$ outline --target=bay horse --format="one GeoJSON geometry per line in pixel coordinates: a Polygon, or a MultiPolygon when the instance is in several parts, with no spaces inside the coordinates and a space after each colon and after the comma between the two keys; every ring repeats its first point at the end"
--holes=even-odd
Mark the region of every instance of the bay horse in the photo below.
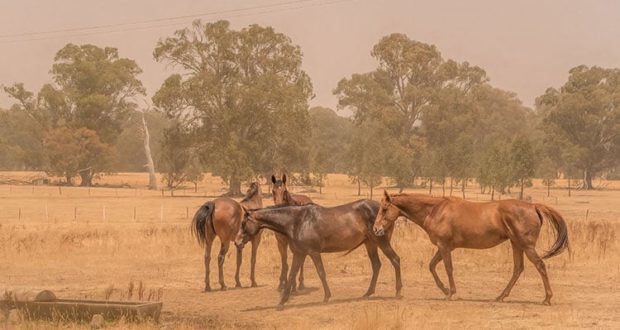
{"type": "MultiPolygon", "coordinates": [[[[229,198],[223,197],[207,202],[200,207],[195,214],[192,222],[191,229],[199,244],[205,248],[204,255],[205,277],[205,292],[211,291],[210,282],[210,263],[211,247],[216,236],[220,238],[221,246],[218,259],[219,283],[222,291],[227,289],[223,277],[223,268],[225,257],[229,249],[230,243],[234,241],[235,237],[239,230],[243,215],[243,211],[242,207],[253,208],[263,208],[260,186],[257,182],[250,183],[250,185],[244,198],[239,202],[229,198]]],[[[255,274],[256,257],[258,246],[261,240],[261,232],[252,238],[251,270],[250,277],[252,287],[256,287],[255,274]]],[[[241,287],[239,273],[242,260],[242,249],[237,249],[237,260],[235,277],[236,287],[241,287]]]]}
{"type": "Polygon", "coordinates": [[[542,278],[546,294],[543,304],[550,305],[552,294],[544,259],[558,255],[569,247],[568,233],[565,221],[557,211],[545,205],[514,200],[507,200],[479,203],[471,202],[457,198],[437,198],[419,194],[409,194],[405,193],[389,195],[385,190],[373,228],[376,235],[381,236],[388,230],[392,230],[394,222],[400,215],[409,219],[425,230],[433,244],[437,246],[438,250],[430,262],[429,268],[438,287],[449,300],[456,293],[451,256],[451,251],[457,248],[488,249],[509,239],[512,246],[514,266],[512,277],[503,291],[495,300],[500,302],[507,297],[524,269],[524,253],[535,266],[542,278]],[[540,258],[535,249],[544,218],[548,219],[555,233],[555,244],[540,258]],[[444,287],[435,270],[436,266],[442,259],[449,279],[449,290],[444,287]]]}
{"type": "Polygon", "coordinates": [[[395,270],[396,282],[396,296],[400,298],[400,291],[402,287],[400,271],[400,259],[391,246],[390,242],[392,230],[388,228],[380,238],[372,233],[373,222],[379,209],[379,203],[371,200],[360,200],[355,202],[328,208],[313,204],[302,206],[289,206],[279,207],[275,206],[257,210],[246,210],[235,244],[241,249],[251,238],[261,230],[265,228],[281,234],[286,237],[293,253],[292,267],[285,287],[281,294],[279,309],[289,300],[293,282],[306,256],[310,256],[314,263],[324,290],[324,302],[328,301],[331,296],[322,260],[321,253],[326,253],[347,251],[346,255],[360,246],[364,245],[371,263],[373,272],[369,288],[363,297],[368,297],[374,293],[381,264],[378,253],[378,247],[391,262],[395,270]]]}
{"type": "MultiPolygon", "coordinates": [[[[273,199],[276,206],[300,206],[314,203],[309,196],[297,194],[291,194],[288,190],[286,184],[287,179],[285,174],[283,174],[282,178],[278,179],[272,174],[271,180],[273,185],[272,192],[273,199]]],[[[276,232],[275,235],[277,242],[278,248],[281,258],[281,274],[280,274],[278,290],[284,289],[287,279],[287,275],[289,267],[287,262],[288,254],[288,241],[285,236],[276,232]]],[[[297,286],[294,279],[292,286],[294,292],[297,288],[302,291],[305,287],[304,282],[303,268],[304,261],[302,264],[299,274],[299,285],[297,286]]]]}

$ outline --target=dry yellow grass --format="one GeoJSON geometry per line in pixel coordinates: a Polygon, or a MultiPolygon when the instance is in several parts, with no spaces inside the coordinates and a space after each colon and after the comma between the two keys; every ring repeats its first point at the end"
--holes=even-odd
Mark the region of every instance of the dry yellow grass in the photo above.
{"type": "MultiPolygon", "coordinates": [[[[552,307],[540,306],[544,293],[540,278],[533,266],[526,261],[526,270],[505,303],[492,302],[506,284],[512,272],[512,257],[508,243],[483,251],[457,250],[454,255],[457,301],[444,301],[428,270],[428,263],[435,250],[425,234],[412,223],[399,222],[393,241],[396,250],[401,257],[405,299],[393,300],[394,280],[392,267],[383,256],[376,297],[369,300],[361,300],[370,279],[370,264],[362,248],[345,257],[340,254],[327,254],[324,258],[328,279],[333,295],[330,304],[322,304],[322,289],[311,262],[306,263],[307,284],[312,287],[308,294],[294,296],[285,311],[275,311],[278,298],[276,288],[280,262],[272,234],[267,233],[259,250],[257,277],[260,287],[208,293],[201,292],[204,273],[202,251],[189,233],[189,222],[196,208],[211,196],[221,194],[224,188],[220,180],[209,176],[199,187],[199,193],[178,191],[175,198],[145,189],[147,177],[143,174],[121,174],[102,179],[109,184],[128,183],[132,188],[73,188],[63,187],[61,196],[57,187],[0,185],[0,289],[51,289],[60,297],[105,299],[106,289],[113,299],[128,299],[128,284],[143,282],[145,292],[161,290],[164,306],[161,324],[108,323],[109,328],[251,328],[390,329],[413,328],[519,328],[541,327],[562,328],[620,328],[619,298],[620,260],[617,236],[620,231],[620,191],[616,182],[603,182],[605,189],[592,192],[574,191],[571,198],[566,197],[566,190],[552,190],[552,198],[546,198],[546,192],[538,183],[526,192],[536,202],[548,203],[565,215],[570,229],[571,251],[547,261],[554,297],[552,307]]],[[[318,204],[335,205],[358,199],[356,186],[349,184],[345,175],[329,175],[323,195],[310,194],[318,204]]],[[[24,322],[21,328],[88,328],[87,324],[36,322],[24,322]]],[[[232,248],[225,266],[227,284],[233,284],[234,253],[232,248]]],[[[242,284],[249,285],[249,254],[246,250],[242,270],[242,284]]],[[[467,197],[474,200],[488,199],[473,187],[467,191],[467,197]]],[[[34,173],[1,173],[2,177],[29,178],[34,173]]],[[[549,232],[545,232],[538,249],[549,247],[549,232]]],[[[213,287],[218,287],[216,276],[212,275],[213,287]]],[[[442,278],[445,273],[440,263],[438,270],[442,278]]],[[[288,187],[296,192],[302,187],[288,187]]],[[[212,261],[212,271],[218,268],[212,261]]]]}

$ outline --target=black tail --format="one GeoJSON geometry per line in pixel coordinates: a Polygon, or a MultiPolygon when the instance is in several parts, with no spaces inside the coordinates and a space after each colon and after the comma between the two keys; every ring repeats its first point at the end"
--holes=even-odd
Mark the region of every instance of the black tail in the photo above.
{"type": "Polygon", "coordinates": [[[565,249],[569,248],[569,244],[568,233],[566,223],[562,216],[558,212],[551,208],[547,206],[540,204],[536,204],[535,209],[542,222],[543,214],[547,218],[554,228],[556,240],[552,247],[545,254],[542,258],[544,259],[552,257],[562,253],[565,249]]]}
{"type": "Polygon", "coordinates": [[[196,238],[199,244],[203,247],[206,243],[206,228],[207,222],[215,234],[212,220],[212,216],[215,206],[214,202],[207,202],[200,207],[195,214],[191,225],[191,229],[192,233],[196,238]]]}

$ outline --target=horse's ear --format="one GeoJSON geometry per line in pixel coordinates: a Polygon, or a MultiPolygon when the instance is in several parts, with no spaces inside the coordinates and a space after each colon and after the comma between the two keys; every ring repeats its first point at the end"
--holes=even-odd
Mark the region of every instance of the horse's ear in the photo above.
{"type": "Polygon", "coordinates": [[[384,191],[384,195],[385,199],[389,202],[391,202],[391,197],[385,189],[384,191]]]}
{"type": "Polygon", "coordinates": [[[283,184],[286,184],[286,174],[283,174],[282,179],[283,184]]]}
{"type": "Polygon", "coordinates": [[[250,213],[248,209],[244,206],[242,205],[241,207],[244,213],[244,214],[248,214],[250,213]]]}
{"type": "Polygon", "coordinates": [[[275,175],[272,175],[271,180],[274,185],[276,183],[276,179],[275,175]]]}

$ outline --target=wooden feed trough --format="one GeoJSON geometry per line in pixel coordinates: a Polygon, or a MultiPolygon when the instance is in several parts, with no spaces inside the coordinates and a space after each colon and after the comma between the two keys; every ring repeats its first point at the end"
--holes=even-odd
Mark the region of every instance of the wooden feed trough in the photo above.
{"type": "Polygon", "coordinates": [[[12,309],[18,309],[24,317],[28,319],[69,320],[90,320],[95,315],[99,314],[106,320],[115,320],[124,317],[128,320],[136,321],[152,320],[158,322],[162,306],[162,302],[124,301],[109,301],[87,300],[59,299],[50,291],[46,290],[40,292],[32,299],[20,299],[20,297],[14,297],[9,301],[5,301],[1,305],[5,305],[12,309]]]}

